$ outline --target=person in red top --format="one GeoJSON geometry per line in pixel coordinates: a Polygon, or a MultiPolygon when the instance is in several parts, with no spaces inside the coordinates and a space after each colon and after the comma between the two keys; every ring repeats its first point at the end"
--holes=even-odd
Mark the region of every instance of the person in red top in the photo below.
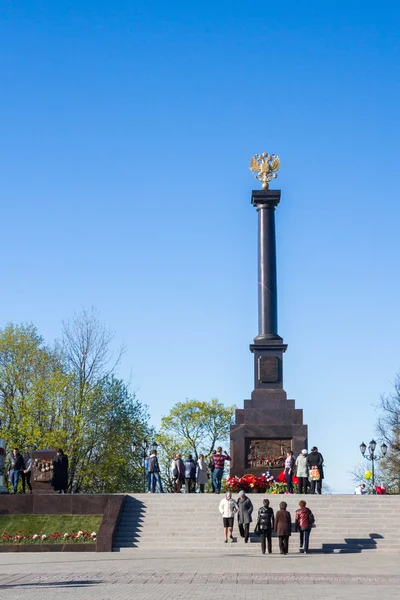
{"type": "Polygon", "coordinates": [[[315,520],[313,514],[310,509],[306,507],[306,503],[303,499],[299,503],[300,508],[296,511],[295,520],[295,525],[296,531],[300,531],[300,552],[302,551],[304,543],[304,548],[303,553],[307,555],[309,548],[309,539],[312,526],[315,520]]]}
{"type": "Polygon", "coordinates": [[[228,455],[226,451],[222,455],[222,447],[218,447],[216,452],[213,456],[215,468],[212,474],[215,493],[220,493],[222,480],[224,470],[225,460],[230,461],[231,459],[229,455],[228,455]]]}

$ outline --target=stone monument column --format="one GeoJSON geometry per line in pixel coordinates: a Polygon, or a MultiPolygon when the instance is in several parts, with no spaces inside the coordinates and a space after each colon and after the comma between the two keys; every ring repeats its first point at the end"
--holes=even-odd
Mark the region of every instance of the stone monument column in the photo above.
{"type": "Polygon", "coordinates": [[[280,165],[279,156],[265,154],[253,156],[250,168],[262,183],[262,190],[253,190],[251,200],[258,213],[258,333],[249,347],[254,356],[254,388],[250,400],[244,400],[244,409],[236,409],[236,422],[231,428],[231,475],[243,476],[246,472],[258,475],[270,467],[266,459],[276,459],[274,472],[282,471],[286,451],[292,449],[296,455],[307,446],[307,426],[303,424],[302,409],[296,409],[294,400],[288,400],[283,387],[283,355],[287,347],[278,333],[277,259],[276,254],[275,210],[281,199],[281,190],[268,190],[269,182],[275,178],[280,165]]]}
{"type": "Polygon", "coordinates": [[[258,216],[258,319],[259,331],[254,341],[256,343],[274,339],[281,339],[278,335],[277,290],[276,247],[275,224],[275,207],[279,204],[280,198],[280,190],[274,191],[270,190],[252,191],[252,204],[257,208],[258,216]]]}

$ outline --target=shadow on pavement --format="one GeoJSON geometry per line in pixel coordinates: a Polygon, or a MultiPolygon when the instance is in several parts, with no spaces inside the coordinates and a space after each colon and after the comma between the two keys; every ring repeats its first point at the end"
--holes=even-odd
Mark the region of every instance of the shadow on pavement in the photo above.
{"type": "MultiPolygon", "coordinates": [[[[381,534],[371,533],[368,538],[345,538],[343,543],[322,544],[322,549],[310,549],[310,553],[315,554],[346,553],[360,553],[366,550],[377,550],[377,544],[375,540],[385,538],[381,534]]],[[[312,541],[312,536],[309,540],[312,541]]]]}
{"type": "Polygon", "coordinates": [[[101,584],[103,582],[100,580],[82,580],[78,581],[71,581],[45,582],[19,583],[17,582],[8,584],[0,585],[0,591],[5,589],[22,588],[34,587],[59,588],[64,588],[62,587],[70,588],[74,587],[78,588],[101,584]]]}

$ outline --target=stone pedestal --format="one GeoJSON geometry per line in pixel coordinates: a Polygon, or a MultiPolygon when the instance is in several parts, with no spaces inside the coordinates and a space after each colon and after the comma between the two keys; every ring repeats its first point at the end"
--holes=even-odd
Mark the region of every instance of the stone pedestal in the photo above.
{"type": "Polygon", "coordinates": [[[231,475],[241,476],[247,473],[259,475],[271,467],[267,459],[276,461],[271,470],[275,476],[282,471],[287,450],[294,450],[295,457],[303,448],[307,448],[307,425],[303,425],[303,410],[295,408],[295,401],[288,399],[285,391],[281,389],[259,389],[253,391],[251,399],[244,401],[244,409],[236,409],[236,422],[231,428],[231,475]]]}
{"type": "Polygon", "coordinates": [[[231,476],[242,476],[247,473],[258,475],[270,468],[275,475],[282,471],[287,450],[293,450],[295,457],[302,449],[307,448],[307,425],[303,424],[303,410],[295,408],[295,400],[288,400],[283,387],[283,355],[287,347],[278,333],[276,241],[275,237],[275,210],[280,201],[280,190],[261,190],[252,192],[252,203],[258,210],[258,314],[259,332],[250,348],[254,356],[254,389],[250,400],[244,400],[244,409],[237,409],[235,423],[231,428],[231,476]]]}

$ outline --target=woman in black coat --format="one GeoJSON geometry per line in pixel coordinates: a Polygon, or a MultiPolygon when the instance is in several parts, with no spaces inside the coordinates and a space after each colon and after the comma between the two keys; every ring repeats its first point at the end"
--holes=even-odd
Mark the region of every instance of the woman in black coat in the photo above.
{"type": "Polygon", "coordinates": [[[57,454],[53,461],[54,472],[51,484],[55,491],[58,491],[58,493],[63,494],[67,492],[68,484],[68,456],[64,454],[63,450],[61,448],[57,450],[57,454]]]}
{"type": "Polygon", "coordinates": [[[260,533],[261,539],[261,546],[262,554],[266,554],[266,540],[268,544],[268,553],[271,554],[272,552],[272,531],[274,527],[274,514],[273,510],[269,505],[270,503],[268,499],[263,499],[263,506],[259,509],[258,514],[258,518],[257,527],[260,533]]]}

